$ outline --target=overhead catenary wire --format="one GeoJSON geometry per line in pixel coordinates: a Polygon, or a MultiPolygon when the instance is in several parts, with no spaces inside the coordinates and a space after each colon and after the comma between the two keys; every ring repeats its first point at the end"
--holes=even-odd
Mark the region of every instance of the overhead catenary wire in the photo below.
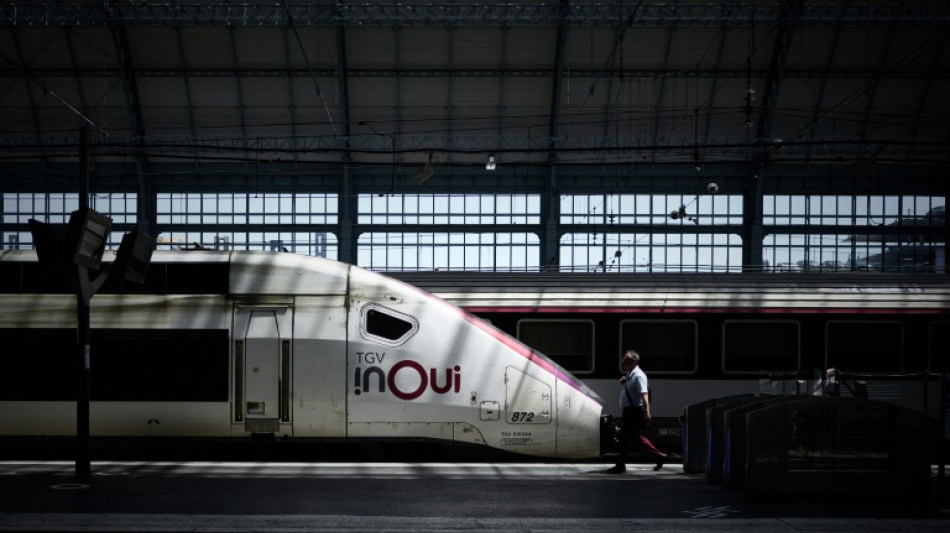
{"type": "Polygon", "coordinates": [[[322,90],[317,79],[316,71],[313,69],[304,45],[303,41],[286,0],[283,0],[282,2],[286,12],[290,26],[294,34],[303,57],[308,69],[312,81],[314,85],[316,94],[323,107],[334,135],[338,135],[337,129],[327,103],[323,95],[322,90]]]}

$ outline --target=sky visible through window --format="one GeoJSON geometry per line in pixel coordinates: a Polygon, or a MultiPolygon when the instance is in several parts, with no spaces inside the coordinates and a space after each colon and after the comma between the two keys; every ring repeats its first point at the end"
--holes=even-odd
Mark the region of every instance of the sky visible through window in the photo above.
{"type": "MultiPolygon", "coordinates": [[[[743,204],[741,195],[597,194],[560,196],[557,206],[559,269],[563,271],[682,272],[741,272],[743,204]]],[[[551,263],[541,255],[542,198],[536,194],[381,195],[365,194],[356,199],[355,247],[358,265],[377,270],[421,270],[536,271],[551,263]]],[[[896,247],[903,247],[901,261],[917,261],[923,247],[929,261],[943,261],[943,245],[933,236],[903,237],[900,243],[887,234],[855,236],[862,228],[903,225],[931,226],[945,223],[944,198],[931,196],[815,195],[766,195],[763,199],[763,259],[768,268],[791,271],[818,267],[841,268],[859,263],[866,266],[896,247]]],[[[157,200],[158,249],[196,248],[284,251],[339,259],[340,196],[333,194],[281,193],[160,193],[157,200]]],[[[78,205],[78,193],[5,193],[0,208],[4,225],[25,224],[31,217],[51,224],[65,224],[78,205]]],[[[134,193],[93,194],[89,206],[111,217],[115,225],[135,226],[138,199],[134,193]]],[[[32,248],[32,237],[28,231],[3,231],[3,248],[32,248]]],[[[122,234],[113,230],[109,247],[117,247],[122,234]]]]}

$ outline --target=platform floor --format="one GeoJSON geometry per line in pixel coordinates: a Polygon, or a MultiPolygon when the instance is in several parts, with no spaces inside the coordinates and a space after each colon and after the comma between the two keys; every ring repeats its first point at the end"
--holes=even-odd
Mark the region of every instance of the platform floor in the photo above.
{"type": "Polygon", "coordinates": [[[936,496],[924,501],[897,498],[807,497],[759,499],[705,480],[704,475],[684,474],[680,465],[668,465],[656,473],[650,465],[632,465],[624,475],[605,474],[606,464],[422,463],[93,462],[91,479],[77,480],[73,462],[0,461],[0,532],[78,531],[89,532],[390,532],[474,532],[489,531],[602,533],[699,532],[934,532],[950,532],[950,498],[936,496]]]}

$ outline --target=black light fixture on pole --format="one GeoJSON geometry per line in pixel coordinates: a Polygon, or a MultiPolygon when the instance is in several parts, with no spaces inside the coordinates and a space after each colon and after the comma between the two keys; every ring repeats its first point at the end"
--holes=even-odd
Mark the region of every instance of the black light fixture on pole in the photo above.
{"type": "Polygon", "coordinates": [[[76,455],[75,472],[77,478],[85,479],[91,477],[91,459],[89,450],[90,418],[91,324],[90,313],[92,297],[115,270],[120,269],[124,278],[134,282],[143,282],[155,243],[154,237],[134,232],[124,236],[115,260],[103,271],[99,271],[112,224],[109,217],[89,208],[88,163],[88,130],[84,125],[80,132],[80,208],[72,213],[66,229],[31,219],[29,225],[40,264],[54,273],[67,276],[72,283],[77,298],[77,341],[79,356],[77,383],[76,455]],[[94,278],[90,277],[93,272],[98,272],[94,278]]]}

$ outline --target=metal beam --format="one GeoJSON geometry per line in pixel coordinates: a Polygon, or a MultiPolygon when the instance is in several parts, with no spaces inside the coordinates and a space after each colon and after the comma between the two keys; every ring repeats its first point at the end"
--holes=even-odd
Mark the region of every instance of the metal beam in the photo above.
{"type": "MultiPolygon", "coordinates": [[[[120,138],[115,135],[91,145],[91,153],[98,155],[134,156],[142,153],[154,156],[215,158],[241,160],[249,153],[256,159],[284,160],[295,154],[310,160],[339,161],[339,154],[348,151],[355,154],[404,154],[438,152],[450,152],[454,154],[481,154],[492,152],[512,155],[556,155],[555,162],[563,164],[562,156],[570,154],[616,152],[632,159],[640,159],[643,154],[653,152],[661,153],[666,161],[680,160],[692,161],[695,145],[701,149],[705,160],[748,160],[750,149],[763,152],[777,148],[765,140],[748,140],[743,136],[719,137],[700,137],[698,141],[690,134],[650,138],[627,135],[550,137],[546,136],[512,135],[453,136],[453,148],[448,149],[445,135],[392,135],[399,143],[395,151],[389,134],[344,136],[255,137],[253,146],[243,137],[189,137],[185,136],[120,138]]],[[[865,156],[880,152],[880,159],[902,160],[910,156],[946,166],[946,141],[903,138],[890,138],[865,141],[822,139],[810,141],[784,141],[780,151],[770,154],[770,161],[802,161],[810,154],[815,160],[865,156]]],[[[67,156],[76,154],[78,143],[76,135],[52,135],[32,136],[0,135],[0,149],[5,159],[17,159],[27,156],[67,156]]]]}
{"type": "MultiPolygon", "coordinates": [[[[145,137],[145,127],[137,81],[132,62],[132,52],[126,28],[122,27],[112,27],[111,31],[117,59],[119,65],[129,119],[130,128],[133,133],[131,143],[141,146],[145,137]]],[[[140,150],[132,156],[135,163],[137,182],[137,225],[140,230],[149,235],[156,235],[155,226],[157,215],[157,208],[153,185],[145,176],[145,168],[148,163],[149,153],[145,150],[140,150]]]]}
{"type": "Polygon", "coordinates": [[[727,27],[722,26],[719,33],[720,42],[715,65],[713,71],[717,73],[712,79],[711,90],[708,97],[706,109],[706,123],[704,131],[704,137],[708,137],[713,125],[714,113],[716,97],[719,91],[718,83],[719,83],[722,62],[724,55],[726,40],[728,32],[727,27]]]}
{"type": "MultiPolygon", "coordinates": [[[[920,126],[929,103],[934,81],[937,77],[929,77],[926,81],[922,94],[919,98],[917,107],[915,113],[915,121],[911,137],[915,139],[918,137],[920,126]]],[[[936,47],[931,63],[931,71],[934,71],[936,66],[943,58],[948,41],[950,41],[950,31],[944,31],[939,43],[936,47]]]]}
{"type": "Polygon", "coordinates": [[[890,56],[892,48],[891,46],[895,38],[899,24],[899,19],[895,18],[889,26],[886,33],[885,41],[878,64],[867,91],[866,97],[867,101],[865,108],[862,127],[859,133],[859,138],[863,139],[867,138],[869,126],[871,122],[871,116],[874,109],[877,92],[880,85],[879,81],[881,75],[886,69],[886,60],[890,56]]]}
{"type": "MultiPolygon", "coordinates": [[[[190,131],[193,136],[197,136],[197,131],[194,110],[194,106],[190,81],[191,76],[187,72],[187,55],[185,51],[180,27],[176,27],[175,32],[179,58],[182,66],[185,71],[181,77],[184,85],[185,98],[188,112],[190,131]]],[[[142,76],[141,70],[137,70],[137,75],[142,76]]]]}
{"type": "MultiPolygon", "coordinates": [[[[181,77],[204,78],[310,78],[315,75],[321,78],[333,78],[337,76],[337,68],[316,68],[312,69],[271,67],[213,68],[174,68],[136,67],[137,78],[176,78],[181,77]]],[[[412,68],[408,69],[352,68],[346,72],[349,78],[460,78],[549,78],[554,75],[552,69],[472,68],[412,68]]],[[[695,79],[744,78],[749,72],[745,69],[682,69],[676,70],[635,68],[587,69],[573,68],[561,74],[563,78],[576,79],[695,79]]],[[[950,78],[950,69],[938,67],[932,70],[916,69],[888,69],[884,71],[875,71],[856,68],[850,69],[786,69],[785,78],[804,79],[823,79],[827,77],[842,79],[863,79],[924,80],[932,78],[950,78]]],[[[119,69],[80,67],[75,68],[31,67],[29,72],[40,78],[64,77],[113,78],[120,75],[119,69]]],[[[11,68],[0,68],[0,77],[19,77],[23,69],[11,68]]],[[[763,78],[769,75],[768,70],[751,70],[752,78],[763,78]]]]}
{"type": "MultiPolygon", "coordinates": [[[[812,127],[810,139],[814,140],[817,136],[817,126],[820,120],[820,116],[824,102],[828,80],[836,76],[831,72],[831,65],[833,64],[844,27],[840,22],[834,29],[832,43],[828,51],[828,55],[825,62],[825,69],[826,74],[822,76],[820,87],[817,93],[817,99],[812,119],[810,126],[812,127]]],[[[842,15],[849,4],[851,0],[846,0],[841,9],[842,15]]]]}
{"type": "MultiPolygon", "coordinates": [[[[288,111],[290,119],[290,124],[291,136],[295,137],[298,135],[297,126],[297,108],[293,80],[289,77],[286,81],[287,85],[287,93],[288,111]]],[[[346,136],[350,135],[349,124],[348,85],[344,83],[340,89],[341,105],[346,125],[346,136]]],[[[291,61],[291,46],[289,30],[286,27],[282,32],[283,36],[285,61],[288,69],[290,69],[291,61]]],[[[342,27],[337,31],[341,33],[337,37],[338,41],[346,39],[342,34],[342,27]]],[[[338,59],[340,55],[338,43],[338,59]]],[[[338,68],[345,70],[343,67],[338,65],[338,68]]],[[[342,76],[344,82],[347,76],[342,76]]]]}
{"type": "MultiPolygon", "coordinates": [[[[609,135],[611,125],[621,121],[616,120],[613,111],[614,105],[622,102],[624,88],[626,81],[632,78],[637,79],[644,79],[641,77],[622,74],[623,69],[623,44],[627,31],[631,26],[643,2],[640,0],[627,17],[623,25],[615,29],[613,46],[605,64],[597,76],[590,76],[595,79],[589,88],[587,98],[592,97],[599,81],[607,71],[618,72],[615,66],[619,62],[621,74],[611,75],[608,79],[604,108],[604,119],[602,134],[606,139],[609,135]],[[619,80],[619,85],[617,89],[618,95],[616,99],[612,99],[613,90],[615,79],[619,80]]],[[[616,113],[620,113],[619,108],[616,113]]]]}
{"type": "MultiPolygon", "coordinates": [[[[349,150],[351,130],[348,75],[348,65],[346,49],[346,34],[344,25],[337,25],[335,29],[336,45],[337,80],[339,85],[339,91],[342,125],[345,137],[342,168],[341,169],[340,228],[338,237],[339,243],[339,260],[354,264],[358,262],[356,241],[357,237],[354,231],[357,222],[358,204],[358,199],[354,193],[353,179],[351,175],[351,167],[352,155],[349,150]]],[[[338,10],[343,6],[338,0],[335,4],[338,10]]],[[[294,128],[296,128],[296,119],[294,118],[294,128]]],[[[291,89],[291,102],[293,97],[291,89]]],[[[292,115],[296,114],[292,109],[292,115]]]]}
{"type": "Polygon", "coordinates": [[[759,271],[763,266],[762,243],[765,233],[763,225],[763,191],[764,171],[769,163],[771,152],[777,148],[771,141],[771,130],[792,38],[801,18],[804,7],[804,0],[790,0],[784,13],[785,24],[780,25],[776,36],[769,67],[769,74],[765,81],[763,96],[756,129],[756,137],[762,144],[760,148],[754,151],[749,167],[748,185],[743,193],[743,202],[742,263],[745,269],[759,271]]]}
{"type": "Polygon", "coordinates": [[[540,255],[542,266],[555,268],[560,264],[559,243],[559,211],[557,174],[558,152],[558,129],[560,117],[560,105],[564,64],[569,26],[566,18],[570,8],[570,0],[561,0],[559,7],[559,22],[556,33],[551,98],[550,102],[548,136],[547,171],[547,191],[541,198],[541,222],[544,229],[540,234],[540,255]]]}
{"type": "MultiPolygon", "coordinates": [[[[666,81],[665,77],[659,80],[659,86],[657,90],[657,94],[656,105],[654,110],[653,131],[653,137],[657,139],[660,135],[660,128],[663,116],[663,107],[665,95],[666,81]]],[[[670,27],[667,32],[667,40],[665,49],[663,70],[667,70],[673,41],[674,27],[670,27]]],[[[654,161],[656,157],[654,154],[654,161]]]]}
{"type": "Polygon", "coordinates": [[[787,15],[787,23],[779,27],[765,83],[756,132],[757,139],[771,139],[771,128],[777,106],[779,92],[785,75],[788,55],[795,30],[799,26],[804,0],[790,0],[787,15]]]}
{"type": "MultiPolygon", "coordinates": [[[[247,124],[245,110],[245,106],[242,81],[240,77],[235,77],[236,94],[237,96],[241,135],[245,140],[245,144],[247,137],[247,124]]],[[[235,35],[235,28],[230,26],[226,28],[229,38],[233,64],[235,73],[239,70],[238,60],[237,39],[235,35]]]]}
{"type": "MultiPolygon", "coordinates": [[[[503,76],[499,78],[498,88],[496,114],[496,126],[499,137],[505,129],[504,127],[507,113],[505,96],[506,82],[508,76],[503,76]]],[[[501,55],[499,63],[505,65],[508,61],[508,47],[510,30],[506,28],[501,30],[500,45],[501,55]]]]}
{"type": "MultiPolygon", "coordinates": [[[[67,46],[68,53],[73,70],[78,72],[78,64],[75,47],[73,43],[72,34],[73,29],[64,27],[63,31],[67,46]]],[[[75,80],[81,113],[88,116],[88,111],[84,88],[82,82],[82,77],[78,73],[74,76],[75,80]]]]}
{"type": "MultiPolygon", "coordinates": [[[[560,116],[560,105],[563,76],[567,37],[569,25],[566,22],[559,25],[556,33],[554,63],[553,70],[551,78],[552,82],[552,88],[549,113],[549,134],[552,149],[556,147],[556,141],[558,134],[558,124],[560,116]]],[[[561,0],[561,7],[566,10],[568,6],[568,0],[561,0]]]]}
{"type": "MultiPolygon", "coordinates": [[[[614,26],[625,19],[633,7],[627,3],[569,4],[562,10],[561,4],[477,4],[440,3],[342,4],[310,2],[289,5],[290,14],[299,26],[332,26],[507,27],[557,26],[563,22],[572,25],[614,26]]],[[[152,2],[39,4],[23,2],[0,6],[0,26],[182,26],[283,27],[291,24],[284,5],[276,2],[235,4],[219,1],[192,3],[152,2]]],[[[653,3],[640,7],[636,20],[637,25],[648,27],[722,26],[746,27],[750,8],[758,27],[778,27],[784,23],[784,1],[760,1],[751,6],[724,6],[722,2],[697,2],[690,4],[653,3]]],[[[897,18],[916,26],[942,27],[950,24],[950,5],[944,2],[919,0],[901,5],[860,3],[848,7],[842,21],[850,28],[885,27],[897,18]]],[[[802,23],[812,27],[829,27],[837,23],[839,6],[832,2],[808,6],[802,17],[802,23]]]]}
{"type": "MultiPolygon", "coordinates": [[[[12,27],[10,31],[17,57],[17,62],[22,67],[16,70],[16,78],[22,77],[23,81],[23,86],[27,93],[27,98],[30,104],[31,113],[33,120],[34,131],[38,135],[42,134],[41,125],[38,112],[38,108],[31,83],[35,81],[31,74],[23,52],[23,48],[18,37],[18,31],[12,27]]],[[[44,84],[43,89],[47,90],[44,84]]]]}
{"type": "Polygon", "coordinates": [[[129,125],[135,136],[141,138],[145,137],[144,121],[136,76],[132,62],[132,53],[127,32],[124,27],[112,27],[112,34],[121,80],[123,85],[129,119],[129,125]]]}
{"type": "MultiPolygon", "coordinates": [[[[445,111],[444,119],[446,123],[445,129],[446,133],[446,147],[450,149],[454,148],[454,120],[456,111],[458,107],[455,103],[454,96],[454,78],[449,77],[444,80],[447,86],[445,93],[445,111]]],[[[447,42],[448,64],[454,64],[455,51],[456,45],[456,33],[455,28],[451,27],[448,30],[447,42]]],[[[452,165],[452,154],[450,150],[446,156],[445,164],[452,165]]],[[[401,107],[401,100],[399,104],[401,107]]]]}
{"type": "MultiPolygon", "coordinates": [[[[195,108],[192,96],[193,92],[191,86],[190,77],[188,74],[181,76],[184,88],[185,101],[186,101],[189,130],[192,136],[198,135],[195,117],[195,108]]],[[[179,57],[183,68],[187,68],[187,57],[182,36],[182,29],[176,26],[175,33],[179,57]]],[[[200,163],[196,160],[194,163],[196,171],[200,163]]]]}
{"type": "MultiPolygon", "coordinates": [[[[259,190],[264,183],[268,192],[291,192],[340,194],[340,162],[261,161],[259,165],[250,166],[242,163],[205,161],[198,170],[189,160],[180,159],[173,161],[151,161],[147,178],[155,184],[156,190],[180,193],[189,192],[226,192],[259,190]]],[[[696,189],[695,177],[688,162],[648,165],[637,163],[618,164],[609,166],[565,165],[558,168],[558,194],[618,194],[618,179],[642,181],[642,190],[657,194],[679,194],[696,189]]],[[[486,175],[483,165],[456,165],[444,169],[444,175],[451,178],[434,182],[425,189],[406,190],[411,194],[460,193],[499,194],[542,194],[546,189],[547,163],[519,166],[517,172],[498,172],[486,175]]],[[[817,193],[853,195],[856,190],[852,168],[829,161],[823,165],[798,163],[772,163],[771,178],[763,187],[767,194],[813,195],[817,193]]],[[[34,163],[4,162],[0,167],[0,192],[42,192],[37,190],[71,191],[75,189],[75,161],[59,158],[45,166],[34,163]]],[[[912,176],[906,173],[903,165],[886,165],[880,169],[875,180],[862,185],[858,192],[863,195],[903,195],[942,196],[946,165],[916,165],[912,176]]],[[[135,192],[137,180],[130,173],[129,162],[101,161],[96,168],[96,182],[101,189],[119,192],[135,192]]],[[[389,166],[377,165],[358,165],[351,169],[354,194],[379,194],[389,190],[389,166]]],[[[720,184],[720,197],[738,194],[742,190],[747,161],[707,164],[705,173],[720,184]]]]}

